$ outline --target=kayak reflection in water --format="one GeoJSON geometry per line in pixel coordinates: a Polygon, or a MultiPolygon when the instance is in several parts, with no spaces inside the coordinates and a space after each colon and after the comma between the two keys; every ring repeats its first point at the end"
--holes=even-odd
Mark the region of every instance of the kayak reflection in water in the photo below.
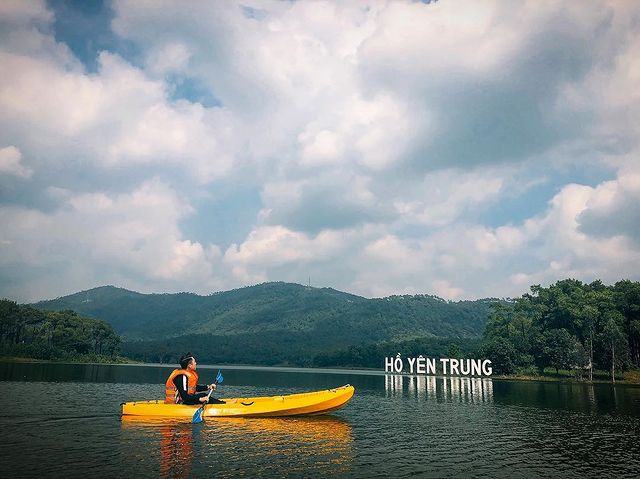
{"type": "Polygon", "coordinates": [[[225,402],[209,396],[207,391],[216,389],[216,383],[206,385],[198,384],[197,364],[196,360],[190,352],[181,357],[179,361],[181,369],[175,369],[170,375],[165,384],[165,403],[174,404],[197,405],[207,402],[208,397],[208,404],[220,404],[225,402]]]}
{"type": "Polygon", "coordinates": [[[173,478],[184,478],[189,477],[194,454],[193,445],[193,429],[190,424],[186,427],[181,424],[166,424],[161,427],[161,451],[160,478],[164,479],[173,478]]]}

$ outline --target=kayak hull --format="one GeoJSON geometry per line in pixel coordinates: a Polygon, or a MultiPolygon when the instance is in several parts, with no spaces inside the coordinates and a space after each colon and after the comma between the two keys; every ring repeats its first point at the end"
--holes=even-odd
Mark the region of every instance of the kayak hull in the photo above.
{"type": "MultiPolygon", "coordinates": [[[[247,398],[224,398],[225,404],[207,404],[202,417],[273,417],[323,414],[334,411],[344,406],[351,398],[356,390],[350,384],[333,389],[288,395],[247,398]]],[[[192,418],[199,406],[193,406],[177,404],[167,404],[160,400],[131,402],[122,404],[122,416],[131,416],[192,418]]]]}

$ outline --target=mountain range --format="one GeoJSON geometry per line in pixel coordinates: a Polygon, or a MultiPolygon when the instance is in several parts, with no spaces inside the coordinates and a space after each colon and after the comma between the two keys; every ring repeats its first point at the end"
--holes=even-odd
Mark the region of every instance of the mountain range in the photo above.
{"type": "Polygon", "coordinates": [[[82,315],[103,320],[111,324],[124,340],[124,353],[139,359],[169,361],[180,351],[189,349],[208,361],[270,364],[281,363],[301,363],[317,354],[362,345],[407,341],[426,338],[476,338],[482,335],[493,299],[453,302],[429,295],[405,295],[370,299],[329,288],[314,288],[291,283],[271,282],[203,296],[190,293],[162,294],[144,294],[112,286],[105,286],[34,304],[36,308],[47,310],[73,310],[82,315]]]}

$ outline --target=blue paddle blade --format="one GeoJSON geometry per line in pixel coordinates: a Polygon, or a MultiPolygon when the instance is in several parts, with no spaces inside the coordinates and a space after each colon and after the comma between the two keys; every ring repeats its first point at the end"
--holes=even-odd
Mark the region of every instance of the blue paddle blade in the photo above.
{"type": "Polygon", "coordinates": [[[194,424],[202,422],[203,418],[204,407],[200,407],[194,414],[193,418],[192,419],[192,423],[194,423],[194,424]]]}
{"type": "Polygon", "coordinates": [[[216,383],[222,383],[224,379],[220,371],[218,371],[216,378],[216,383]]]}

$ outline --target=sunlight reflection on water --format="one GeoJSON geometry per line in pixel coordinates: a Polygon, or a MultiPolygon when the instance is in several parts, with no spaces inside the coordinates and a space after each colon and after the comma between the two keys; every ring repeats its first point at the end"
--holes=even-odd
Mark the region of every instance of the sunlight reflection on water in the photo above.
{"type": "Polygon", "coordinates": [[[425,399],[433,398],[439,401],[458,401],[468,403],[491,403],[493,398],[493,380],[488,378],[441,377],[431,376],[421,376],[385,375],[385,389],[387,396],[404,396],[425,399]]]}

